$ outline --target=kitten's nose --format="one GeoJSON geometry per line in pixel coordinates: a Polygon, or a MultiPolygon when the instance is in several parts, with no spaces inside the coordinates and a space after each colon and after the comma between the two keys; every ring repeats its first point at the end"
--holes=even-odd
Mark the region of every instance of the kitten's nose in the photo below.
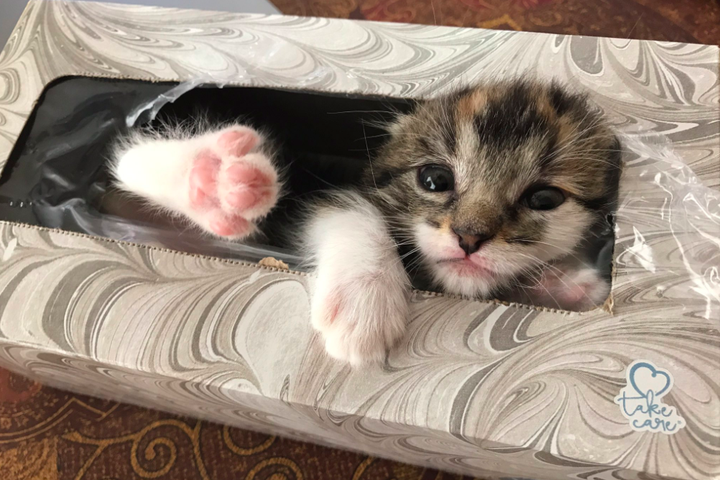
{"type": "Polygon", "coordinates": [[[467,231],[453,228],[453,232],[458,236],[459,242],[459,246],[464,250],[467,255],[471,255],[479,250],[481,245],[492,237],[492,235],[475,233],[468,233],[467,231]]]}

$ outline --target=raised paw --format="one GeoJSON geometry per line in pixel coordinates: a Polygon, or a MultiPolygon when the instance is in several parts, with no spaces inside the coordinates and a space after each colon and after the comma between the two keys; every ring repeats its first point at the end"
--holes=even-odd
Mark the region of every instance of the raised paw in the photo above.
{"type": "Polygon", "coordinates": [[[193,211],[190,217],[216,235],[231,238],[241,237],[251,233],[254,227],[253,221],[265,216],[276,203],[279,189],[277,174],[270,160],[264,154],[254,151],[261,141],[260,136],[252,129],[245,127],[233,127],[204,136],[195,155],[189,172],[188,193],[190,207],[193,211]]]}
{"type": "Polygon", "coordinates": [[[610,286],[607,281],[600,276],[596,269],[589,268],[561,270],[549,270],[544,273],[538,284],[532,287],[536,303],[548,307],[574,311],[585,311],[602,306],[610,293],[610,286]]]}
{"type": "Polygon", "coordinates": [[[184,216],[206,231],[219,236],[235,239],[246,236],[254,231],[256,222],[270,211],[276,203],[279,192],[278,176],[270,158],[264,152],[262,135],[250,128],[239,124],[230,127],[187,138],[180,133],[173,138],[160,138],[138,134],[127,139],[116,152],[112,167],[117,187],[141,197],[155,205],[184,216]]]}
{"type": "Polygon", "coordinates": [[[312,323],[314,328],[322,334],[328,354],[336,359],[347,362],[355,366],[384,360],[387,351],[401,338],[405,331],[408,312],[407,291],[403,282],[395,277],[391,270],[357,273],[337,272],[333,273],[319,272],[317,287],[312,304],[312,323]]]}

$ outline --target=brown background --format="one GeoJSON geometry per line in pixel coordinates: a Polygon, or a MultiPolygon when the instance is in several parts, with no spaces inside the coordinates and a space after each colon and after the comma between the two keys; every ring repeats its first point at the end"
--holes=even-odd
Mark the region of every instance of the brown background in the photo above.
{"type": "MultiPolygon", "coordinates": [[[[435,480],[464,478],[388,461],[221,426],[144,409],[80,396],[51,389],[0,369],[0,468],[5,480],[130,480],[154,478],[164,480],[295,480],[308,479],[339,480],[435,480]]],[[[284,14],[304,15],[557,33],[720,44],[720,0],[334,0],[272,0],[284,14]]]]}

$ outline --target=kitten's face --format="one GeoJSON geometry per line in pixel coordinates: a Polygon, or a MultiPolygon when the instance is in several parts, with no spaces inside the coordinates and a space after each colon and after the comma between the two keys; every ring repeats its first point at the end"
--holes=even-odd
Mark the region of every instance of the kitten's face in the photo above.
{"type": "Polygon", "coordinates": [[[590,108],[582,97],[570,95],[558,87],[523,83],[508,83],[470,89],[420,105],[413,113],[401,117],[391,129],[391,139],[373,165],[372,178],[368,180],[397,237],[419,251],[420,267],[445,291],[471,296],[487,296],[541,265],[572,253],[594,224],[601,222],[614,207],[620,170],[619,145],[598,113],[590,108]]]}

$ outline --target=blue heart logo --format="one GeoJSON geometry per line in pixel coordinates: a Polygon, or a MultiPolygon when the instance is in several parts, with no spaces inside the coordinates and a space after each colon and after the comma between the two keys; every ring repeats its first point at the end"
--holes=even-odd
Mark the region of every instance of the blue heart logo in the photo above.
{"type": "Polygon", "coordinates": [[[631,385],[640,396],[647,396],[651,391],[654,397],[660,397],[670,389],[671,385],[671,379],[668,373],[658,369],[653,365],[647,362],[638,362],[631,367],[628,376],[629,381],[631,385]]]}

